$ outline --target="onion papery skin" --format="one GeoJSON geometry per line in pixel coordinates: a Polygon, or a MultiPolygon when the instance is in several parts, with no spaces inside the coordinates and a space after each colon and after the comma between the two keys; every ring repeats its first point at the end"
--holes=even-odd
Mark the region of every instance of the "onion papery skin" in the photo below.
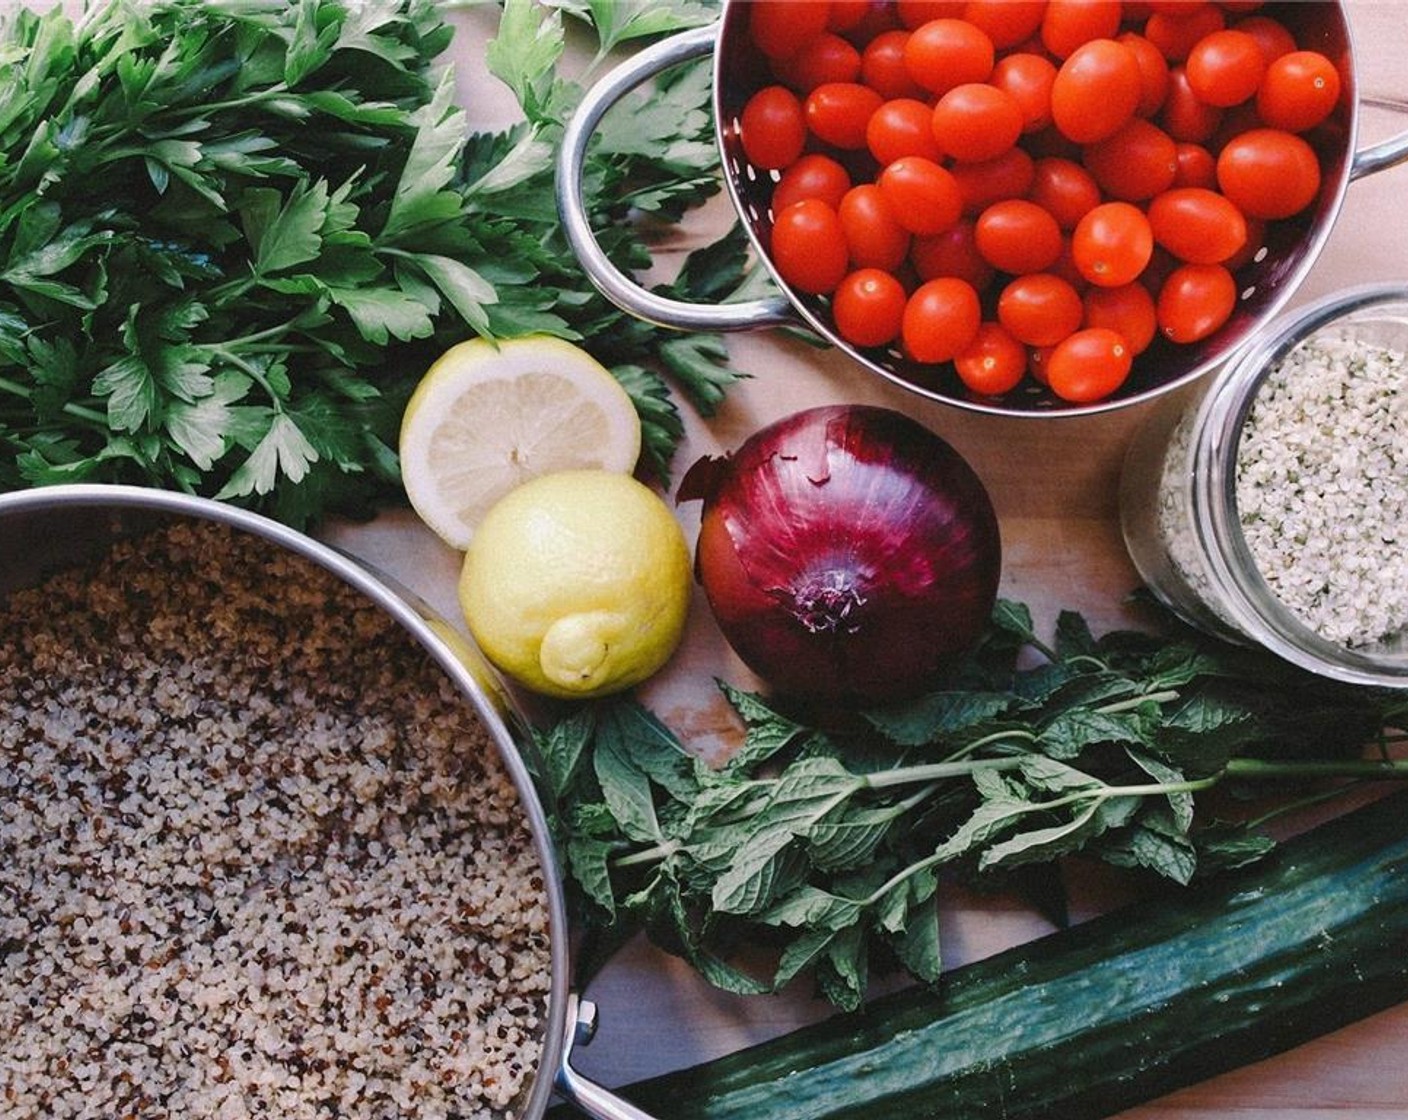
{"type": "Polygon", "coordinates": [[[748,667],[779,694],[854,707],[907,699],[933,686],[947,664],[976,643],[991,615],[1001,575],[999,524],[987,491],[976,473],[951,445],[915,420],[890,409],[865,406],[828,406],[802,411],[760,429],[729,458],[700,460],[682,480],[679,499],[704,498],[695,562],[697,576],[725,639],[748,667]]]}

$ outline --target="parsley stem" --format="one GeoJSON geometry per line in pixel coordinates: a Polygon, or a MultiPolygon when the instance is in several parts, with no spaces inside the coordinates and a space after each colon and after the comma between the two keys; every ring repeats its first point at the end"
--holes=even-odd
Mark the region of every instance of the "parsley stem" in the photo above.
{"type": "MultiPolygon", "coordinates": [[[[105,413],[73,402],[66,402],[61,410],[71,416],[101,425],[106,431],[108,424],[108,419],[105,413]]],[[[0,378],[0,390],[27,400],[33,397],[32,391],[11,380],[0,378]]]]}

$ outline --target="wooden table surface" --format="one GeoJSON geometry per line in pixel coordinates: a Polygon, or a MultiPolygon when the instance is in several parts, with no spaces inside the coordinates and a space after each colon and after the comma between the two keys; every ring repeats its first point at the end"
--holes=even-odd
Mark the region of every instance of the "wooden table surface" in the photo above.
{"type": "MultiPolygon", "coordinates": [[[[874,377],[838,353],[816,351],[770,332],[730,336],[728,349],[737,366],[756,375],[732,389],[722,410],[707,423],[689,413],[687,441],[676,462],[676,477],[695,457],[731,449],[768,420],[805,406],[837,401],[887,405],[910,412],[954,444],[984,478],[1000,514],[1005,556],[1002,594],[1029,602],[1041,621],[1063,608],[1079,608],[1099,630],[1122,622],[1120,599],[1137,583],[1119,533],[1116,493],[1121,459],[1148,406],[1096,417],[1039,423],[971,415],[915,397],[874,377]]],[[[637,942],[610,964],[585,993],[601,1008],[601,1031],[575,1061],[583,1073],[611,1087],[729,1052],[828,1013],[804,993],[744,999],[723,995],[697,979],[686,965],[637,942]]],[[[1215,1078],[1122,1114],[1122,1120],[1385,1120],[1408,1118],[1408,1007],[1403,1005],[1263,1063],[1215,1078]]],[[[1408,165],[1362,179],[1351,186],[1326,248],[1295,302],[1361,282],[1408,279],[1408,165]]],[[[662,718],[699,749],[706,750],[738,733],[711,684],[719,676],[749,688],[754,683],[715,630],[701,596],[697,596],[685,643],[674,661],[641,695],[662,718]]],[[[326,535],[399,578],[451,618],[457,618],[454,590],[459,558],[405,514],[394,512],[366,526],[331,526],[326,535]]],[[[1365,96],[1408,97],[1408,2],[1355,0],[1349,4],[1360,90],[1365,96]]],[[[1046,924],[1017,903],[946,896],[942,902],[945,960],[956,966],[1048,931],[1046,924]]],[[[475,129],[499,128],[514,117],[513,98],[487,75],[481,61],[484,44],[495,32],[495,8],[455,10],[461,95],[475,129]]],[[[1361,143],[1383,139],[1408,123],[1388,111],[1363,109],[1361,143]]],[[[679,510],[689,539],[697,530],[697,503],[679,510]]]]}

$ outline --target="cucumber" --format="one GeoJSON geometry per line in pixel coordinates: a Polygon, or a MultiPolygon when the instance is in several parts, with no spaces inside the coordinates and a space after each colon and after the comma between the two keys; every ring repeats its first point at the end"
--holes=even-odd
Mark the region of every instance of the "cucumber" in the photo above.
{"type": "Polygon", "coordinates": [[[619,1095],[670,1120],[1094,1120],[1283,1050],[1408,999],[1408,795],[1407,791],[1381,799],[1291,839],[1259,863],[1174,894],[1163,894],[952,971],[937,990],[911,989],[874,1000],[858,1013],[840,1015],[723,1058],[628,1086],[619,1095]]]}

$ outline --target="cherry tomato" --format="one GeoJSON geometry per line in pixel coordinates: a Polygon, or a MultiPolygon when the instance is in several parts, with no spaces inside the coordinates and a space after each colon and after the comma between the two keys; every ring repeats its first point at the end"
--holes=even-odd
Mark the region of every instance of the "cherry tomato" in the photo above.
{"type": "Polygon", "coordinates": [[[859,79],[861,60],[860,52],[852,43],[831,31],[826,31],[814,38],[791,56],[776,61],[773,66],[774,72],[792,88],[805,93],[820,85],[833,82],[853,82],[859,79]]]}
{"type": "Polygon", "coordinates": [[[1027,356],[1025,347],[997,322],[983,322],[972,341],[957,353],[953,359],[956,372],[965,386],[973,392],[989,396],[1001,395],[1016,387],[1026,372],[1027,356]]]}
{"type": "Polygon", "coordinates": [[[915,237],[911,243],[910,261],[922,281],[948,276],[965,280],[980,291],[986,289],[993,279],[994,270],[977,250],[974,222],[962,220],[940,233],[915,237]]]}
{"type": "Polygon", "coordinates": [[[828,0],[754,0],[748,6],[749,27],[750,37],[759,50],[770,59],[782,59],[794,54],[826,30],[830,13],[828,0]]]}
{"type": "Polygon", "coordinates": [[[1051,267],[1061,255],[1063,243],[1060,228],[1050,213],[1035,203],[1022,199],[1009,199],[992,204],[981,213],[975,222],[975,237],[978,251],[995,269],[1015,275],[1043,272],[1051,267]]]}
{"type": "Polygon", "coordinates": [[[1108,137],[1134,116],[1143,88],[1138,62],[1129,48],[1111,39],[1100,39],[1085,43],[1075,49],[1060,66],[1052,87],[1052,115],[1056,126],[1063,135],[1076,143],[1088,144],[1108,137]]]}
{"type": "Polygon", "coordinates": [[[1082,294],[1084,310],[1083,323],[1084,327],[1099,327],[1113,330],[1124,338],[1134,355],[1142,353],[1152,342],[1157,332],[1157,321],[1154,297],[1144,283],[1134,282],[1129,284],[1111,288],[1091,287],[1082,294]]]}
{"type": "Polygon", "coordinates": [[[1183,11],[1165,11],[1152,13],[1144,25],[1143,33],[1164,55],[1171,62],[1184,62],[1193,46],[1206,36],[1227,26],[1225,13],[1215,5],[1207,4],[1183,11]]]}
{"type": "Polygon", "coordinates": [[[1183,65],[1170,68],[1168,92],[1157,120],[1176,141],[1202,143],[1213,137],[1222,121],[1223,110],[1199,100],[1192,90],[1183,65]]]}
{"type": "Polygon", "coordinates": [[[1175,269],[1164,282],[1157,297],[1156,306],[1159,327],[1164,336],[1177,343],[1191,343],[1206,338],[1228,321],[1235,306],[1237,296],[1235,280],[1228,269],[1218,264],[1185,264],[1175,269]]]}
{"type": "Polygon", "coordinates": [[[834,32],[849,32],[859,28],[872,13],[873,7],[869,0],[831,0],[827,27],[834,32]]]}
{"type": "Polygon", "coordinates": [[[867,86],[858,83],[836,82],[818,86],[807,95],[804,106],[806,124],[811,133],[824,142],[844,150],[860,150],[866,146],[866,130],[870,117],[883,103],[881,96],[867,86]]]}
{"type": "Polygon", "coordinates": [[[907,296],[904,286],[890,272],[877,268],[861,268],[847,275],[835,289],[832,305],[833,318],[839,336],[857,346],[870,347],[887,345],[899,337],[907,296]]]}
{"type": "Polygon", "coordinates": [[[1053,346],[1079,328],[1083,317],[1083,307],[1080,294],[1069,282],[1050,273],[1035,273],[1013,278],[998,296],[997,319],[1011,335],[1028,346],[1053,346]]]}
{"type": "Polygon", "coordinates": [[[992,203],[1006,199],[1023,197],[1029,192],[1034,176],[1034,162],[1023,148],[1015,146],[993,159],[968,163],[954,163],[949,168],[960,189],[965,214],[976,214],[992,203]]]}
{"type": "Polygon", "coordinates": [[[963,5],[961,17],[984,31],[999,50],[1015,47],[1038,33],[1045,11],[1045,0],[969,0],[963,5]]]}
{"type": "Polygon", "coordinates": [[[1216,187],[1216,168],[1215,158],[1205,146],[1188,142],[1177,142],[1176,147],[1177,169],[1173,185],[1177,187],[1203,187],[1211,189],[1216,187]]]}
{"type": "Polygon", "coordinates": [[[1234,256],[1245,246],[1248,231],[1244,215],[1222,194],[1203,188],[1174,188],[1152,199],[1147,210],[1148,219],[1156,242],[1183,261],[1204,264],[1222,263],[1234,256]]]}
{"type": "Polygon", "coordinates": [[[1294,132],[1304,132],[1325,120],[1338,103],[1341,92],[1341,78],[1332,61],[1320,52],[1305,50],[1284,54],[1268,65],[1256,97],[1256,109],[1261,120],[1268,126],[1294,132]]]}
{"type": "Polygon", "coordinates": [[[927,96],[927,91],[911,78],[904,61],[904,51],[911,32],[901,29],[894,29],[879,33],[864,46],[861,56],[861,81],[887,99],[927,96]]]}
{"type": "Polygon", "coordinates": [[[1167,94],[1169,83],[1169,66],[1162,53],[1146,38],[1133,31],[1125,31],[1118,36],[1116,40],[1133,52],[1140,69],[1141,81],[1141,95],[1136,111],[1139,116],[1151,117],[1160,109],[1167,94]]]}
{"type": "Polygon", "coordinates": [[[908,156],[892,162],[883,168],[877,180],[898,220],[914,234],[928,234],[941,232],[959,219],[963,209],[963,197],[958,184],[951,172],[936,162],[915,156],[908,156]]]}
{"type": "Polygon", "coordinates": [[[1056,66],[1045,56],[1024,52],[1015,52],[999,58],[990,77],[991,84],[1007,93],[1018,105],[1023,113],[1023,133],[1034,132],[1051,125],[1051,90],[1057,71],[1056,66]]]}
{"type": "Polygon", "coordinates": [[[941,95],[956,86],[970,82],[983,82],[990,76],[995,60],[995,51],[991,39],[978,28],[960,19],[938,18],[929,21],[914,29],[906,42],[904,55],[905,65],[912,79],[931,93],[941,95]]]}
{"type": "Polygon", "coordinates": [[[1313,202],[1320,189],[1321,173],[1316,153],[1305,140],[1295,134],[1282,130],[1265,128],[1247,131],[1229,140],[1218,155],[1216,171],[1219,189],[1247,216],[1268,219],[1284,218],[1296,214],[1313,202]]]}
{"type": "Polygon", "coordinates": [[[1171,186],[1178,169],[1176,143],[1166,132],[1144,118],[1134,117],[1108,138],[1084,147],[1083,164],[1103,191],[1111,198],[1128,201],[1142,201],[1153,197],[1171,186]]]}
{"type": "Polygon", "coordinates": [[[784,282],[802,291],[815,294],[829,293],[839,284],[849,270],[849,258],[843,231],[837,212],[818,199],[804,199],[777,213],[770,240],[770,258],[784,282]]]}
{"type": "Polygon", "coordinates": [[[884,102],[874,113],[867,124],[866,139],[868,149],[882,166],[907,155],[918,155],[937,162],[943,157],[934,135],[932,124],[933,111],[927,103],[914,98],[895,98],[884,102]]]}
{"type": "Polygon", "coordinates": [[[1099,286],[1114,287],[1129,283],[1137,279],[1152,257],[1154,242],[1149,222],[1144,212],[1128,202],[1104,202],[1082,217],[1072,236],[1072,252],[1077,269],[1088,281],[1099,286]]]}
{"type": "Polygon", "coordinates": [[[1264,55],[1257,40],[1244,32],[1225,28],[1204,36],[1188,52],[1185,67],[1190,87],[1198,98],[1205,103],[1225,108],[1247,101],[1257,93],[1266,67],[1264,55]]]}
{"type": "Polygon", "coordinates": [[[896,219],[883,191],[876,184],[858,184],[849,190],[842,199],[837,211],[852,265],[862,268],[877,268],[895,271],[905,259],[909,251],[910,234],[896,219]]]}
{"type": "Polygon", "coordinates": [[[1258,42],[1262,49],[1264,60],[1268,66],[1278,58],[1299,48],[1294,36],[1283,24],[1273,17],[1257,15],[1239,20],[1232,25],[1234,29],[1253,36],[1258,42]]]}
{"type": "Polygon", "coordinates": [[[1057,58],[1064,59],[1082,44],[1097,39],[1114,37],[1118,31],[1122,17],[1122,5],[1116,0],[1049,0],[1040,29],[1041,41],[1048,51],[1057,58]]]}
{"type": "Polygon", "coordinates": [[[1102,195],[1099,186],[1088,170],[1079,163],[1059,157],[1046,157],[1035,161],[1033,182],[1028,197],[1053,215],[1062,230],[1071,231],[1087,213],[1101,203],[1102,195]]]}
{"type": "Polygon", "coordinates": [[[992,85],[980,81],[956,86],[944,93],[933,108],[931,119],[932,131],[941,151],[958,160],[976,162],[994,158],[1015,145],[1026,121],[1021,107],[1011,95],[992,85]]]}
{"type": "Polygon", "coordinates": [[[935,19],[956,19],[962,17],[964,6],[964,0],[896,0],[894,7],[901,23],[906,27],[915,28],[935,19]]]}
{"type": "Polygon", "coordinates": [[[834,209],[839,207],[841,199],[852,184],[850,176],[842,164],[830,157],[816,152],[803,155],[783,172],[773,191],[771,203],[774,214],[779,213],[789,205],[806,198],[819,198],[834,209]]]}
{"type": "Polygon", "coordinates": [[[806,126],[801,103],[793,92],[779,84],[758,89],[746,102],[740,118],[740,139],[748,161],[757,167],[769,170],[786,168],[801,156],[806,140],[806,126]]]}
{"type": "Polygon", "coordinates": [[[948,362],[974,338],[981,323],[980,301],[976,290],[967,282],[956,278],[942,277],[922,283],[909,297],[902,317],[901,340],[905,351],[915,360],[921,362],[948,362]]]}
{"type": "Polygon", "coordinates": [[[1045,365],[1047,382],[1053,393],[1067,401],[1082,403],[1094,402],[1109,396],[1125,382],[1131,369],[1133,357],[1132,349],[1121,334],[1106,328],[1092,327],[1076,331],[1055,345],[1045,365]]]}

